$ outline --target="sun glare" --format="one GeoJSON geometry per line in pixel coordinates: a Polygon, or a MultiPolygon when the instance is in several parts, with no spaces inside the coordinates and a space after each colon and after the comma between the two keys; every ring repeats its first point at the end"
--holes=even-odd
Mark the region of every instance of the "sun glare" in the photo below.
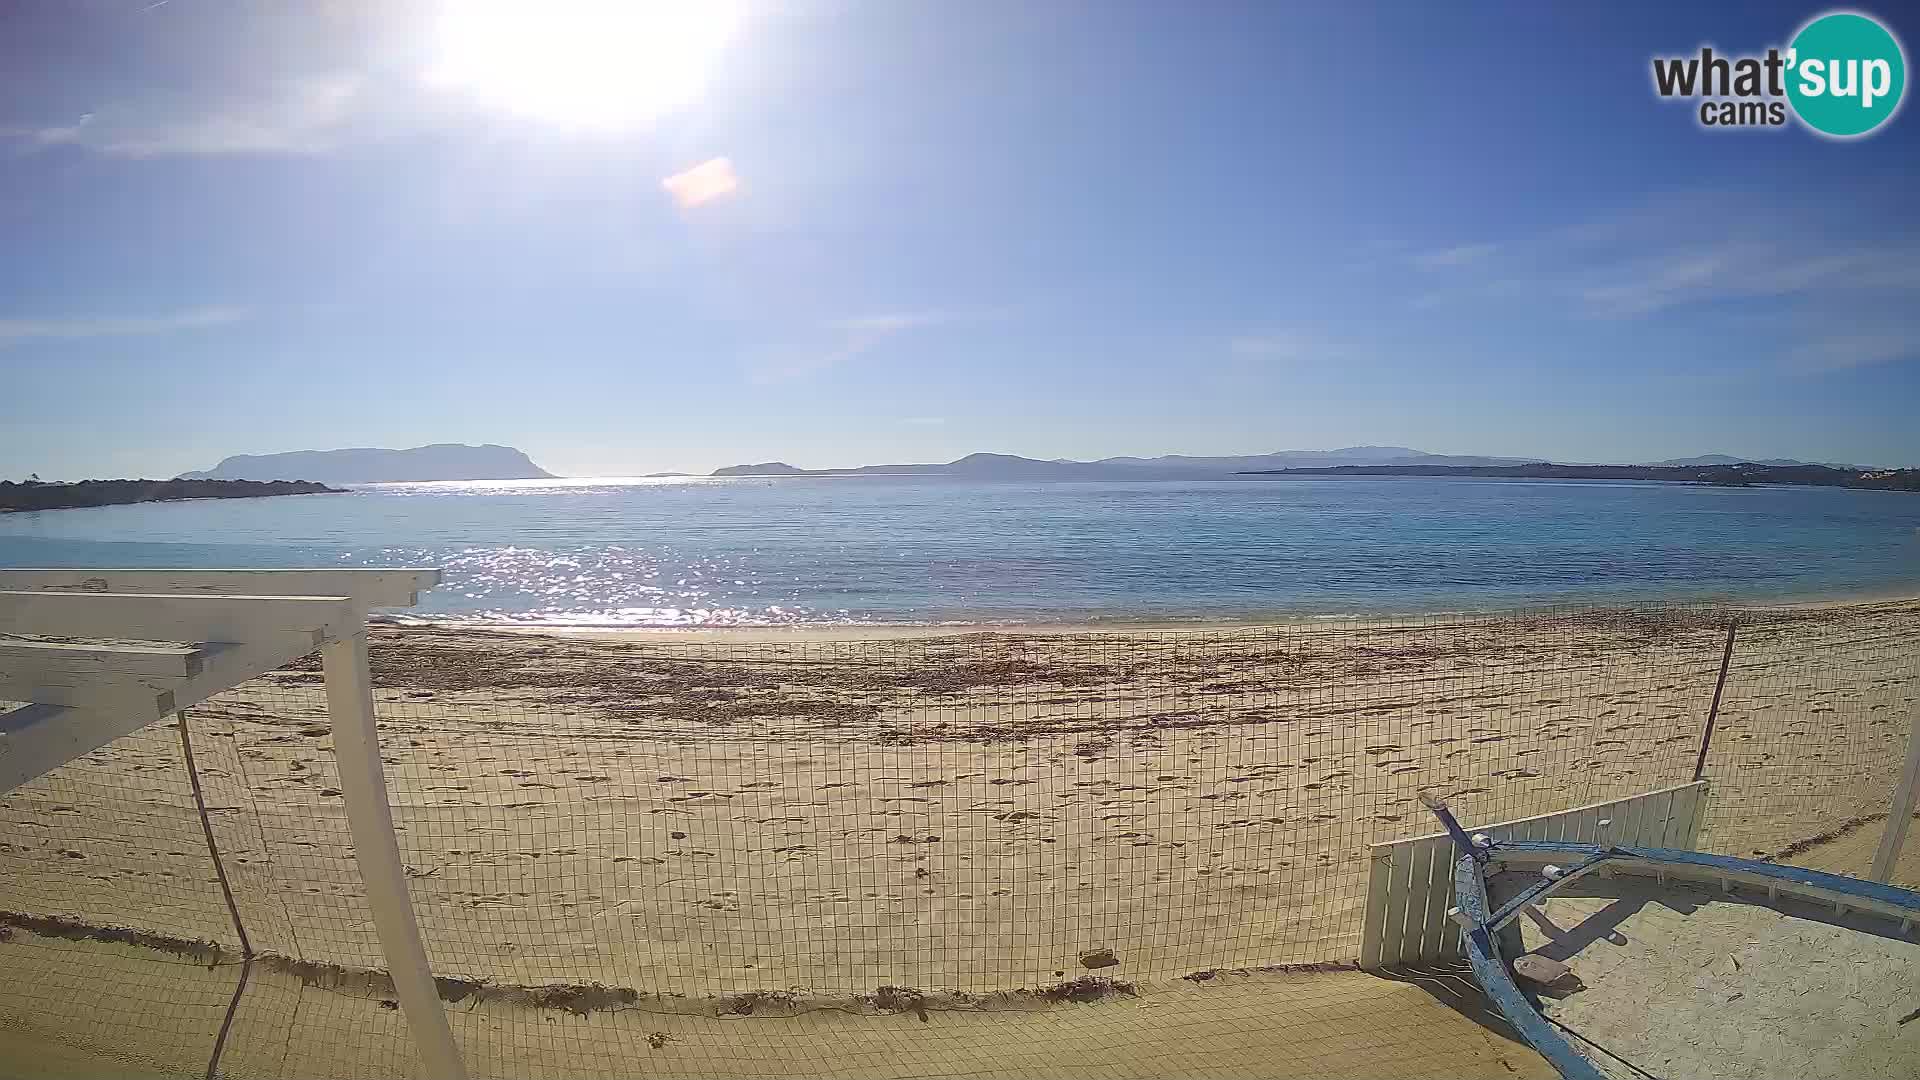
{"type": "Polygon", "coordinates": [[[462,91],[491,106],[569,128],[615,130],[645,125],[664,113],[700,98],[716,58],[738,22],[738,8],[724,0],[453,0],[442,9],[435,35],[434,59],[425,76],[431,85],[462,91]]]}

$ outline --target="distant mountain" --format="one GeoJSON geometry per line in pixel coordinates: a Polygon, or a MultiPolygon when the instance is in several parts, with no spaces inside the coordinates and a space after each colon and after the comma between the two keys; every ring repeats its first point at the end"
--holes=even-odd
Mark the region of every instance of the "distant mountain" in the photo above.
{"type": "Polygon", "coordinates": [[[1514,479],[1633,480],[1676,482],[1735,488],[1775,484],[1920,491],[1920,469],[1890,470],[1864,470],[1807,464],[1786,466],[1742,462],[1732,465],[1676,466],[1618,465],[1569,465],[1540,463],[1492,467],[1470,467],[1439,465],[1361,465],[1273,470],[1249,475],[1259,478],[1285,479],[1322,476],[1433,477],[1465,476],[1514,479]]]}
{"type": "Polygon", "coordinates": [[[1411,448],[1383,446],[1357,446],[1333,450],[1295,450],[1277,451],[1266,454],[1217,457],[1178,455],[1166,455],[1150,458],[1133,456],[1111,457],[1097,460],[1101,464],[1154,465],[1177,463],[1194,463],[1210,465],[1215,462],[1261,461],[1280,458],[1298,459],[1302,464],[1308,462],[1323,463],[1372,464],[1404,457],[1419,458],[1433,456],[1411,448]]]}
{"type": "Polygon", "coordinates": [[[1285,451],[1256,455],[1215,457],[1172,455],[1152,458],[1118,457],[1089,462],[1066,459],[1042,460],[1002,454],[976,453],[945,463],[869,465],[851,468],[806,470],[781,462],[731,466],[714,471],[714,476],[863,475],[924,475],[1032,481],[1227,478],[1239,473],[1266,469],[1347,465],[1427,465],[1488,466],[1532,463],[1541,459],[1430,454],[1404,447],[1352,447],[1338,450],[1285,451]]]}
{"type": "Polygon", "coordinates": [[[1285,450],[1256,455],[1212,457],[1172,455],[1151,458],[1125,457],[1106,458],[1094,463],[1146,467],[1239,471],[1263,469],[1352,465],[1391,465],[1444,464],[1464,466],[1488,466],[1532,463],[1543,460],[1537,458],[1434,454],[1405,447],[1383,446],[1358,446],[1332,450],[1285,450]]]}
{"type": "Polygon", "coordinates": [[[353,448],[321,451],[307,450],[267,455],[237,455],[226,458],[211,470],[183,473],[178,479],[306,480],[333,484],[508,479],[545,479],[553,476],[530,461],[524,453],[512,447],[496,445],[435,444],[407,449],[353,448]]]}
{"type": "Polygon", "coordinates": [[[1707,454],[1693,457],[1672,459],[1643,463],[1651,467],[1682,467],[1725,466],[1743,464],[1752,464],[1776,467],[1792,467],[1815,466],[1841,470],[1868,471],[1874,467],[1830,462],[1813,462],[1782,458],[1762,459],[1737,457],[1723,454],[1707,454]]]}

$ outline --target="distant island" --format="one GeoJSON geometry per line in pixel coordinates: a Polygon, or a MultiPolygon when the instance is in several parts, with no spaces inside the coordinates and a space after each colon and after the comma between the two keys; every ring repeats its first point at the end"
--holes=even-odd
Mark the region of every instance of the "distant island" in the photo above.
{"type": "Polygon", "coordinates": [[[1364,465],[1249,471],[1241,475],[1261,477],[1350,476],[1427,477],[1459,476],[1533,479],[1632,480],[1691,483],[1727,487],[1750,487],[1766,484],[1779,484],[1889,490],[1920,491],[1920,469],[1870,470],[1806,464],[1772,465],[1748,462],[1729,465],[1681,466],[1633,466],[1530,464],[1506,466],[1460,466],[1426,465],[1375,466],[1364,465]]]}
{"type": "Polygon", "coordinates": [[[1287,450],[1244,456],[1206,456],[1112,457],[1089,461],[1035,459],[1006,454],[976,453],[945,463],[869,465],[849,468],[805,469],[780,461],[736,465],[714,470],[714,477],[940,476],[980,480],[1049,481],[1231,479],[1285,474],[1460,475],[1571,477],[1570,473],[1552,471],[1533,473],[1512,470],[1603,470],[1579,474],[1579,478],[1686,480],[1705,483],[1810,483],[1860,487],[1881,486],[1879,481],[1854,483],[1835,480],[1834,475],[1875,476],[1891,470],[1775,459],[1755,463],[1719,453],[1640,465],[1558,465],[1534,458],[1436,454],[1399,446],[1359,446],[1330,450],[1287,450]],[[1799,479],[1782,479],[1783,472],[1763,478],[1745,471],[1707,476],[1702,469],[1749,470],[1763,468],[1792,471],[1799,479]]]}
{"type": "Polygon", "coordinates": [[[1526,463],[1536,459],[1431,454],[1404,447],[1363,446],[1331,450],[1291,450],[1253,455],[1215,457],[1172,455],[1151,458],[1115,457],[1091,461],[1043,460],[997,453],[975,453],[946,463],[873,465],[836,469],[804,469],[779,461],[724,467],[711,474],[718,477],[909,475],[1038,481],[1057,480],[1129,480],[1228,477],[1248,470],[1351,464],[1387,465],[1404,464],[1495,465],[1526,463]]]}
{"type": "Polygon", "coordinates": [[[338,489],[307,481],[185,480],[120,479],[57,483],[0,481],[0,513],[7,513],[209,498],[245,498],[287,495],[338,493],[338,489]]]}
{"type": "Polygon", "coordinates": [[[182,473],[177,479],[277,480],[298,479],[334,484],[554,478],[552,474],[538,467],[520,449],[499,445],[436,444],[405,449],[356,448],[331,450],[306,450],[266,455],[238,455],[227,457],[210,470],[182,473]]]}

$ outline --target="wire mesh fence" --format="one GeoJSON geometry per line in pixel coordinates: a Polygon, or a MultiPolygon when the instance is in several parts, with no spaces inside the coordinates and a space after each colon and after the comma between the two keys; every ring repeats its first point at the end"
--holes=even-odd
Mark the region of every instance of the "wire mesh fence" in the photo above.
{"type": "MultiPolygon", "coordinates": [[[[375,630],[372,657],[382,751],[416,916],[471,1068],[484,1075],[629,1073],[689,1024],[748,1018],[796,1025],[807,1014],[1022,1009],[1243,969],[1347,965],[1356,957],[1370,843],[1431,832],[1417,793],[1442,794],[1467,823],[1531,816],[1703,778],[1711,783],[1702,847],[1861,875],[1878,843],[1920,694],[1920,659],[1911,643],[1920,604],[1763,611],[1677,606],[1173,631],[896,636],[883,640],[561,637],[446,629],[375,630]]],[[[188,717],[207,827],[194,801],[177,725],[154,725],[2,798],[0,1027],[86,1011],[104,1044],[151,1043],[177,1058],[226,1036],[219,1068],[229,1075],[406,1075],[414,1067],[352,855],[317,665],[306,661],[216,697],[188,717]],[[75,1010],[97,979],[155,1005],[75,1010]],[[218,884],[209,832],[254,956],[247,958],[218,884]]],[[[714,1036],[701,1045],[712,1071],[751,1073],[742,1044],[714,1036]]],[[[803,1024],[783,1034],[787,1067],[825,1053],[803,1024]]]]}

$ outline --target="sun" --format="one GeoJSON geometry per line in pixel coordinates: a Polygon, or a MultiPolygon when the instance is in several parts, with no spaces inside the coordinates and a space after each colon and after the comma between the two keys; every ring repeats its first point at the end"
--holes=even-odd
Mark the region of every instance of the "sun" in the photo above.
{"type": "Polygon", "coordinates": [[[696,101],[703,92],[717,56],[736,28],[739,11],[728,0],[448,0],[435,25],[432,62],[425,75],[429,85],[466,93],[486,104],[562,127],[597,130],[621,130],[644,126],[665,113],[696,101]]]}

